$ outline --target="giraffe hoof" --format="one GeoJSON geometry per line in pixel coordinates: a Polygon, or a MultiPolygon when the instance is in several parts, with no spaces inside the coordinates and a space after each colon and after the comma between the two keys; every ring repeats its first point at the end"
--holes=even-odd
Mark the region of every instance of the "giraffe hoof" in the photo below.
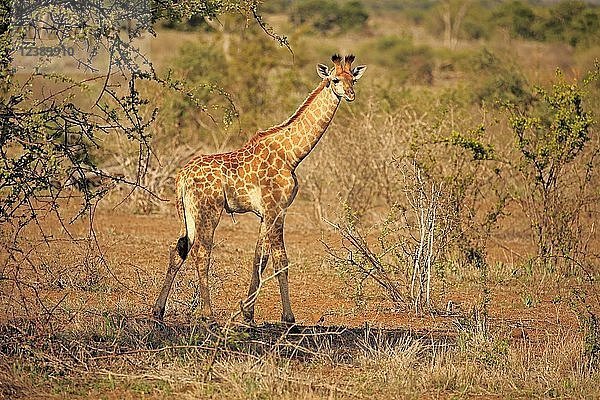
{"type": "Polygon", "coordinates": [[[153,310],[153,316],[155,320],[162,322],[163,320],[165,311],[164,308],[156,307],[153,310]]]}
{"type": "Polygon", "coordinates": [[[200,308],[201,309],[196,309],[192,314],[192,319],[193,319],[198,322],[205,323],[211,323],[215,321],[214,314],[213,316],[212,310],[208,309],[200,308]]]}
{"type": "Polygon", "coordinates": [[[218,329],[220,327],[219,326],[218,322],[214,316],[210,315],[210,316],[203,315],[201,316],[199,315],[194,317],[192,321],[191,320],[192,324],[200,327],[209,331],[213,331],[218,329]]]}
{"type": "Polygon", "coordinates": [[[281,320],[283,323],[290,324],[290,325],[295,324],[295,318],[293,314],[289,314],[283,313],[285,314],[282,314],[281,320]]]}
{"type": "Polygon", "coordinates": [[[242,306],[242,313],[244,321],[244,323],[249,324],[247,325],[255,326],[254,317],[254,311],[252,310],[244,309],[242,306]]]}

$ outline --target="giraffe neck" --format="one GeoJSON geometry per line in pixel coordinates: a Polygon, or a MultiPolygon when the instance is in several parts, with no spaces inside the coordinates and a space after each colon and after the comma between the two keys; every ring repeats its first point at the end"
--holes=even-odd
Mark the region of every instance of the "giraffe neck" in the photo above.
{"type": "Polygon", "coordinates": [[[259,134],[260,135],[268,135],[270,143],[274,144],[278,151],[283,152],[284,159],[294,168],[312,151],[328,127],[340,103],[340,99],[335,95],[329,86],[329,80],[326,79],[312,92],[293,115],[285,122],[259,134]]]}

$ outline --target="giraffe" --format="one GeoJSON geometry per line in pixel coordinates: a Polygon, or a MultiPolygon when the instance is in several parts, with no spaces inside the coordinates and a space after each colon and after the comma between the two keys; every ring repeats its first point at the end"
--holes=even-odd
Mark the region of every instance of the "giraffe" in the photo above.
{"type": "Polygon", "coordinates": [[[288,261],[284,241],[284,222],[286,211],[295,198],[298,188],[295,169],[317,144],[329,125],[342,100],[353,101],[355,97],[354,84],[364,73],[366,66],[352,68],[353,54],[343,58],[336,54],[331,57],[334,66],[330,69],[324,64],[317,64],[317,73],[322,80],[291,117],[282,123],[255,134],[242,148],[227,153],[195,156],[179,172],[176,178],[177,209],[182,222],[182,235],[170,248],[168,268],[163,286],[153,308],[153,315],[159,321],[163,319],[166,301],[175,277],[189,253],[196,266],[202,303],[200,313],[202,317],[213,318],[208,285],[208,273],[214,233],[224,210],[229,214],[252,212],[260,219],[259,235],[254,254],[253,266],[247,301],[242,303],[242,313],[246,322],[254,324],[254,306],[260,282],[260,277],[271,256],[278,281],[283,310],[281,318],[284,323],[294,324],[295,320],[290,304],[288,282],[288,261]]]}

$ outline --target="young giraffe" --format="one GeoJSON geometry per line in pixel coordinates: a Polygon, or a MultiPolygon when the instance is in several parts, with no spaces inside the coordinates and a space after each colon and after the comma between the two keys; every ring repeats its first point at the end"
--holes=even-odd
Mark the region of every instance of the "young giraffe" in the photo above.
{"type": "Polygon", "coordinates": [[[353,101],[355,97],[353,85],[362,75],[367,66],[361,66],[351,69],[354,55],[346,56],[344,61],[338,54],[331,57],[334,67],[330,70],[323,64],[317,65],[317,73],[323,80],[298,109],[288,120],[267,130],[259,132],[241,149],[223,154],[199,155],[191,159],[179,172],[176,180],[178,213],[183,220],[183,235],[170,249],[169,264],[164,285],[152,311],[156,319],[162,320],[165,310],[165,304],[175,276],[190,252],[196,264],[202,301],[201,312],[204,317],[212,317],[208,285],[208,273],[214,233],[223,211],[230,213],[254,212],[261,220],[258,240],[255,251],[252,276],[248,294],[249,301],[243,303],[242,310],[245,320],[252,323],[254,316],[254,306],[261,275],[271,254],[278,280],[283,309],[282,322],[295,323],[290,303],[288,285],[288,262],[284,242],[284,220],[286,211],[294,199],[298,188],[295,169],[315,146],[328,127],[342,99],[353,101]]]}

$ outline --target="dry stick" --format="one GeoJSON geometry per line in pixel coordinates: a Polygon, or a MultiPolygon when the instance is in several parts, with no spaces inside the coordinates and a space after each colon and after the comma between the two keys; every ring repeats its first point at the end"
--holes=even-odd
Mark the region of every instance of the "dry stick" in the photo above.
{"type": "MultiPolygon", "coordinates": [[[[352,232],[347,228],[342,228],[339,224],[335,224],[325,219],[323,220],[331,226],[341,234],[343,238],[350,242],[350,244],[373,266],[369,271],[353,260],[345,260],[351,263],[365,273],[365,279],[371,276],[379,284],[385,288],[394,288],[393,284],[390,283],[388,277],[384,275],[374,274],[373,271],[379,272],[383,269],[380,263],[368,248],[362,236],[357,232],[352,232]]],[[[329,253],[333,255],[329,245],[322,241],[325,245],[329,252],[329,253]]],[[[334,255],[338,259],[342,259],[339,257],[334,255]]]]}
{"type": "MultiPolygon", "coordinates": [[[[413,270],[411,278],[411,296],[413,303],[413,307],[415,303],[415,296],[414,292],[415,288],[415,281],[418,268],[419,251],[419,247],[416,247],[412,255],[413,261],[413,270]]],[[[419,219],[418,209],[418,205],[416,203],[416,199],[413,194],[410,193],[408,188],[405,188],[404,192],[408,202],[411,207],[415,213],[417,220],[417,224],[419,219]]],[[[419,239],[412,237],[417,241],[419,239]]],[[[404,179],[406,180],[406,176],[404,179]]]]}
{"type": "Polygon", "coordinates": [[[214,364],[215,363],[217,354],[220,347],[221,339],[219,335],[217,342],[214,347],[207,367],[203,376],[203,378],[202,382],[205,383],[208,381],[208,378],[214,364]]]}
{"type": "Polygon", "coordinates": [[[420,192],[418,203],[411,203],[416,213],[420,231],[420,237],[414,260],[414,266],[411,287],[411,294],[413,297],[413,301],[415,313],[418,313],[420,300],[422,295],[421,260],[423,256],[424,242],[425,238],[424,215],[422,196],[420,192]],[[414,291],[417,275],[419,280],[418,290],[418,294],[415,295],[414,291]]]}
{"type": "Polygon", "coordinates": [[[419,271],[419,287],[418,304],[416,304],[415,311],[419,310],[423,311],[423,295],[427,272],[426,268],[427,264],[426,258],[428,257],[426,244],[429,235],[428,228],[430,209],[428,202],[428,196],[426,191],[424,182],[419,171],[418,178],[419,201],[420,219],[419,221],[421,234],[419,248],[420,246],[419,271]]]}
{"type": "Polygon", "coordinates": [[[429,237],[427,261],[427,287],[426,300],[428,308],[432,307],[431,306],[430,299],[431,277],[431,271],[433,252],[434,242],[435,228],[436,216],[438,204],[438,200],[440,192],[435,190],[435,182],[432,186],[431,199],[430,205],[431,213],[431,217],[429,223],[429,237]]]}
{"type": "MultiPolygon", "coordinates": [[[[342,261],[350,263],[364,273],[364,279],[371,277],[381,286],[388,291],[394,302],[399,303],[406,304],[396,285],[386,273],[383,266],[376,256],[371,251],[368,247],[365,240],[360,233],[353,230],[352,233],[348,227],[343,228],[339,225],[324,218],[322,219],[341,235],[343,239],[347,240],[358,252],[361,255],[368,261],[372,268],[368,269],[351,259],[350,260],[337,256],[330,246],[324,240],[320,240],[325,247],[328,253],[336,259],[342,261]]],[[[343,245],[346,250],[351,254],[353,253],[347,246],[343,245]]]]}
{"type": "Polygon", "coordinates": [[[265,23],[261,15],[259,14],[257,9],[258,7],[257,1],[254,1],[250,8],[253,14],[254,18],[264,32],[269,36],[275,40],[279,42],[280,46],[286,47],[292,56],[292,62],[295,58],[295,55],[290,46],[287,37],[279,35],[274,32],[272,28],[265,23]]]}

